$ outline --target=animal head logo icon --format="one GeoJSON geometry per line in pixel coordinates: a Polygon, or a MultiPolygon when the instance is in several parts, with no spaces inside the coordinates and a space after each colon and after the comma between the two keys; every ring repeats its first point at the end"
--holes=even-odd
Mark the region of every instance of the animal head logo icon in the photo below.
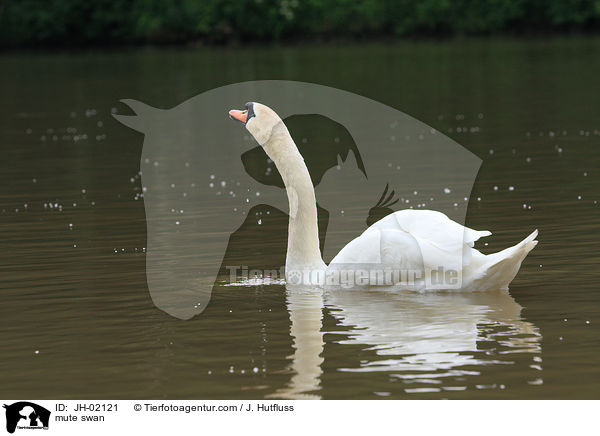
{"type": "MultiPolygon", "coordinates": [[[[320,159],[314,161],[328,164],[311,173],[319,206],[329,213],[329,223],[323,233],[357,235],[364,231],[371,215],[384,216],[385,212],[412,207],[435,197],[435,208],[459,223],[464,223],[466,207],[455,207],[454,203],[468,197],[481,163],[480,159],[452,140],[423,123],[389,106],[343,90],[309,83],[286,81],[256,81],[229,85],[202,93],[168,110],[158,109],[135,100],[122,100],[134,113],[129,115],[114,114],[118,121],[144,135],[141,166],[147,226],[146,276],[150,293],[155,305],[175,317],[188,319],[202,312],[208,303],[232,234],[251,218],[259,205],[267,205],[285,213],[289,212],[287,197],[267,156],[251,134],[229,118],[229,110],[249,102],[260,102],[276,111],[278,117],[290,128],[294,117],[316,115],[344,128],[352,146],[340,147],[340,134],[319,146],[320,159]],[[260,156],[265,165],[253,166],[252,155],[260,156]],[[452,194],[444,194],[445,187],[452,187],[452,194]]],[[[247,108],[233,114],[250,125],[260,114],[250,115],[247,108]]],[[[335,238],[324,238],[325,262],[336,247],[335,238]]],[[[309,147],[312,131],[295,138],[298,145],[309,147]]]]}
{"type": "Polygon", "coordinates": [[[34,403],[25,401],[21,401],[8,405],[4,405],[6,417],[6,428],[9,433],[14,433],[17,428],[36,429],[46,429],[49,427],[50,411],[43,407],[34,403]]]}

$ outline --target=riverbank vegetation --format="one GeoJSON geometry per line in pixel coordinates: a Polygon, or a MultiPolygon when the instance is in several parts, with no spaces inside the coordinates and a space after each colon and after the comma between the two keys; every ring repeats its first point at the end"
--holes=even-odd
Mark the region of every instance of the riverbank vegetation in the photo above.
{"type": "Polygon", "coordinates": [[[593,32],[600,24],[600,0],[397,0],[94,0],[0,0],[0,47],[72,46],[159,43],[204,43],[208,44],[252,42],[342,39],[390,38],[420,36],[435,36],[510,34],[526,35],[540,33],[593,32]]]}

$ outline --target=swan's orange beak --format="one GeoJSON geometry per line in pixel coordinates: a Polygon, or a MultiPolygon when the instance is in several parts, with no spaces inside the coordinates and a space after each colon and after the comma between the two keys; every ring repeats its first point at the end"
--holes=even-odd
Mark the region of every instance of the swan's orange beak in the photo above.
{"type": "Polygon", "coordinates": [[[241,111],[239,110],[230,110],[229,113],[230,118],[242,122],[240,123],[246,124],[248,115],[248,110],[241,111]]]}

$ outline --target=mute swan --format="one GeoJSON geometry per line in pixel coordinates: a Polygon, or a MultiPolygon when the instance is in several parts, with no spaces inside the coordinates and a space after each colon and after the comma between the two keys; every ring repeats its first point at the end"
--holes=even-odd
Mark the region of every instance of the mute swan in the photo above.
{"type": "Polygon", "coordinates": [[[272,109],[260,103],[248,102],[245,110],[230,110],[229,116],[243,124],[275,164],[285,184],[289,205],[288,244],[286,258],[286,282],[290,285],[316,286],[369,287],[373,285],[386,285],[391,288],[412,290],[439,289],[480,290],[506,289],[517,273],[524,258],[536,245],[537,230],[516,245],[494,254],[485,255],[473,248],[477,239],[490,235],[490,231],[477,231],[458,224],[440,212],[428,210],[401,210],[389,215],[370,226],[359,236],[347,244],[333,259],[328,266],[323,262],[319,246],[315,191],[306,165],[284,123],[272,109]],[[371,272],[384,275],[371,276],[371,272]]]}

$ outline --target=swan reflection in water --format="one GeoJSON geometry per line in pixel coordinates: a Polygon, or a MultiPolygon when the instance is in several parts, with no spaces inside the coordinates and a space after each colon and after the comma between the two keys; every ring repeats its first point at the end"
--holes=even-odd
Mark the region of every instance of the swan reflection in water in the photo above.
{"type": "MultiPolygon", "coordinates": [[[[451,387],[446,381],[456,384],[453,377],[460,377],[464,386],[469,376],[478,376],[486,365],[514,364],[516,353],[527,353],[533,358],[528,360],[530,384],[541,384],[541,335],[537,327],[519,317],[522,307],[505,291],[474,293],[435,292],[431,293],[364,291],[306,291],[288,290],[287,301],[295,350],[290,367],[294,374],[286,387],[273,396],[288,398],[319,398],[324,348],[324,332],[330,342],[347,345],[358,345],[372,357],[358,362],[355,366],[336,369],[348,372],[386,372],[405,383],[406,393],[437,392],[444,390],[464,390],[467,386],[451,387]],[[322,331],[322,315],[324,307],[344,331],[322,331]]],[[[477,388],[491,388],[495,386],[479,386],[477,388]]]]}

